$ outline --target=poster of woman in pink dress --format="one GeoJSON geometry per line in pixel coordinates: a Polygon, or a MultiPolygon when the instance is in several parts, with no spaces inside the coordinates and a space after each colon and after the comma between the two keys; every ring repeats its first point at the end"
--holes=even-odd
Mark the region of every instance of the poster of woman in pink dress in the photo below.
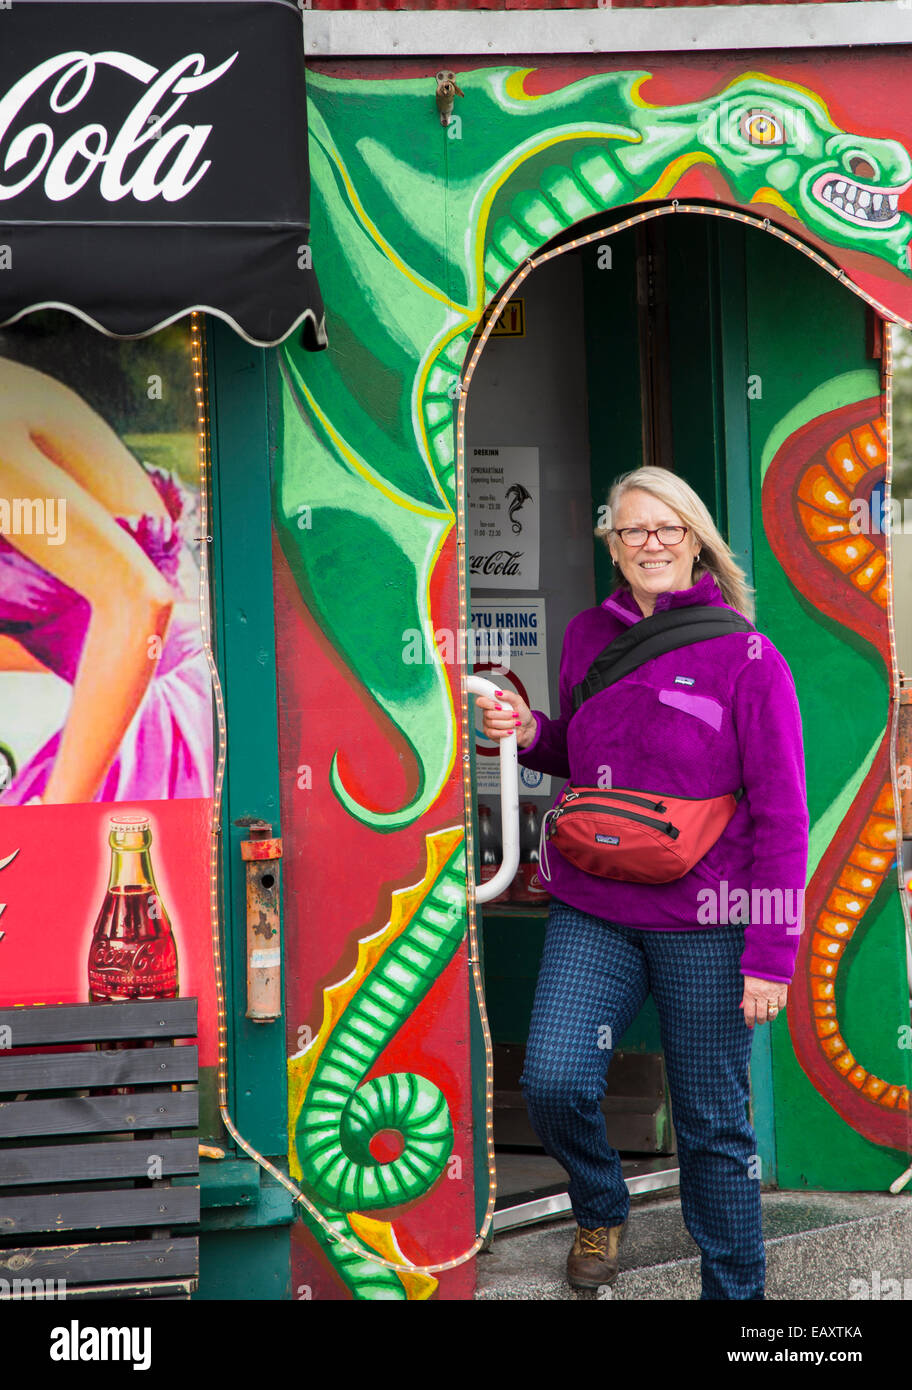
{"type": "Polygon", "coordinates": [[[212,716],[210,675],[202,643],[198,605],[197,445],[187,324],[140,343],[98,343],[100,335],[61,313],[52,335],[14,327],[0,334],[0,743],[5,751],[0,806],[212,796],[212,716]],[[22,679],[5,692],[2,677],[11,674],[56,677],[70,688],[61,722],[34,747],[43,707],[22,679]],[[109,405],[104,414],[86,399],[86,388],[109,405]]]}
{"type": "Polygon", "coordinates": [[[189,995],[199,998],[201,1066],[215,1065],[216,1017],[210,914],[213,773],[212,688],[200,617],[200,520],[199,439],[190,325],[187,319],[142,340],[111,340],[64,311],[45,311],[0,331],[0,1004],[11,1006],[189,995]],[[168,968],[155,973],[148,964],[153,937],[167,957],[168,968]],[[134,898],[149,909],[136,926],[124,913],[134,898]],[[137,881],[122,876],[145,865],[137,881]]]}

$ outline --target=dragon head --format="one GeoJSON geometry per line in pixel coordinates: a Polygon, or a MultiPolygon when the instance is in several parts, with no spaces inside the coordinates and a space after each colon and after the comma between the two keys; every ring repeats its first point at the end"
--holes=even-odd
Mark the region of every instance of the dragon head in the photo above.
{"type": "Polygon", "coordinates": [[[724,172],[740,202],[763,201],[775,203],[831,243],[847,246],[887,259],[905,273],[910,274],[908,245],[912,231],[912,217],[898,209],[899,197],[912,181],[912,158],[897,140],[846,133],[834,125],[822,101],[803,87],[754,74],[744,74],[709,101],[702,103],[696,139],[724,172]]]}

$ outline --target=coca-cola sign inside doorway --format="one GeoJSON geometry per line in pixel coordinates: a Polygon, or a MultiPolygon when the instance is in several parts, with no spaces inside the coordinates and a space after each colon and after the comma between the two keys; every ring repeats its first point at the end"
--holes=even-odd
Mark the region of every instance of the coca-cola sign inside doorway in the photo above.
{"type": "Polygon", "coordinates": [[[38,305],[55,303],[74,308],[98,327],[126,336],[147,332],[195,307],[219,314],[253,342],[276,343],[297,324],[310,321],[311,347],[320,345],[322,310],[309,244],[309,189],[302,11],[288,0],[14,0],[6,10],[0,3],[0,323],[38,305]]]}
{"type": "Polygon", "coordinates": [[[540,507],[539,451],[536,446],[473,446],[468,449],[468,517],[470,586],[472,591],[494,589],[503,592],[537,589],[539,585],[540,507]]]}

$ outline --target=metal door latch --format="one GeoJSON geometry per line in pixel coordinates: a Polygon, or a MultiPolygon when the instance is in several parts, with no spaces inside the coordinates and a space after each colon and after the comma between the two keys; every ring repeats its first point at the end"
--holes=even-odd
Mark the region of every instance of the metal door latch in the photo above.
{"type": "Polygon", "coordinates": [[[241,853],[246,866],[247,970],[247,1002],[246,1017],[256,1022],[273,1022],[281,1016],[281,955],[279,902],[280,862],[283,851],[281,838],[272,837],[272,826],[264,821],[246,817],[239,822],[249,828],[249,838],[241,841],[241,853]]]}

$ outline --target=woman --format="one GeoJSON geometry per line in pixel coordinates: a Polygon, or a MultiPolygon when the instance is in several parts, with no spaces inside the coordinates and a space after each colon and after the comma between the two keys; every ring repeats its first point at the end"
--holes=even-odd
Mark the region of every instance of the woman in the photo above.
{"type": "Polygon", "coordinates": [[[73,685],[66,723],[27,763],[0,797],[0,805],[206,797],[212,789],[212,740],[210,682],[195,606],[181,590],[179,572],[185,544],[181,526],[189,495],[171,475],[142,467],[108,425],[74,392],[46,373],[0,358],[0,498],[53,506],[55,536],[31,525],[0,535],[0,671],[52,672],[73,685]]]}
{"type": "Polygon", "coordinates": [[[603,647],[643,617],[691,604],[726,606],[753,617],[743,576],[702,501],[684,481],[663,468],[643,467],[618,478],[609,497],[609,525],[603,531],[618,577],[611,597],[572,620],[565,635],[560,675],[560,717],[551,720],[510,692],[480,700],[486,735],[497,740],[516,730],[522,764],[582,786],[636,788],[672,796],[710,798],[745,788],[731,821],[711,848],[686,876],[663,885],[613,880],[585,872],[549,847],[552,902],[521,1082],[534,1126],[545,1147],[569,1172],[569,1193],[578,1229],[568,1261],[568,1279],[575,1288],[612,1284],[630,1203],[618,1155],[608,1143],[600,1104],[611,1055],[651,990],[656,1002],[678,1146],[682,1214],[702,1253],[702,1299],[763,1299],[765,1271],[756,1140],[748,1115],[751,1030],[784,1010],[799,940],[808,851],[808,821],[800,715],[793,681],[785,660],[759,632],[727,634],[655,657],[573,711],[572,691],[603,647]],[[750,916],[726,909],[749,902],[750,916]]]}

